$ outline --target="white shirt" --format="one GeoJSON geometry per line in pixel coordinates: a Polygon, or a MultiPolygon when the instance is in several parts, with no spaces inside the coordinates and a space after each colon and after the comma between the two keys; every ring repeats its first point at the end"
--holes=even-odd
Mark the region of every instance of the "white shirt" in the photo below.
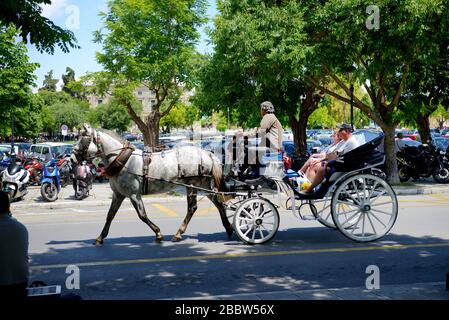
{"type": "Polygon", "coordinates": [[[358,141],[353,137],[355,136],[351,136],[348,140],[344,141],[343,142],[336,151],[341,155],[353,150],[354,149],[358,147],[359,145],[358,141]]]}

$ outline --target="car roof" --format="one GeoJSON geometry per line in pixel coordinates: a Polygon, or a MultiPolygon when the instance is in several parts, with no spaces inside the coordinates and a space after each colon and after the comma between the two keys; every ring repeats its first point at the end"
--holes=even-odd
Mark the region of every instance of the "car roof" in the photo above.
{"type": "Polygon", "coordinates": [[[68,146],[73,144],[65,143],[51,142],[47,142],[45,143],[41,143],[33,144],[34,147],[36,145],[39,146],[68,146]]]}

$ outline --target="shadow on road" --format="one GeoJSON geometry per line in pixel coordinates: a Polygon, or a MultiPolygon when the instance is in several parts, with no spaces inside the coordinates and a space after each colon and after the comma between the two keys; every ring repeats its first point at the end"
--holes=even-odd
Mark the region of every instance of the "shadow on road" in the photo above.
{"type": "Polygon", "coordinates": [[[381,268],[383,283],[408,283],[412,275],[414,282],[443,281],[443,274],[449,270],[448,241],[437,237],[414,237],[407,235],[389,234],[380,241],[371,243],[356,243],[344,237],[337,231],[322,227],[310,228],[294,228],[279,231],[274,241],[264,245],[250,246],[242,243],[234,236],[229,240],[224,232],[187,234],[181,243],[173,243],[167,240],[160,244],[154,242],[155,236],[107,238],[102,248],[93,246],[94,239],[75,239],[67,241],[52,241],[46,244],[50,249],[45,253],[31,255],[32,279],[43,279],[49,283],[65,283],[64,265],[77,264],[83,271],[83,288],[81,293],[85,298],[100,299],[151,299],[253,292],[258,291],[299,290],[321,288],[363,286],[367,276],[364,269],[373,263],[381,268]],[[399,249],[375,248],[395,244],[415,247],[399,249]]]}

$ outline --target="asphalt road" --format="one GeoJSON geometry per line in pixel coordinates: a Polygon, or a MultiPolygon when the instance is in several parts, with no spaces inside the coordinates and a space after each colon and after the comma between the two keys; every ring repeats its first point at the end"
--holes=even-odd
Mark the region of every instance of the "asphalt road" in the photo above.
{"type": "Polygon", "coordinates": [[[206,199],[200,200],[198,212],[192,220],[182,242],[172,243],[170,239],[180,225],[186,210],[186,202],[156,202],[145,205],[150,219],[160,227],[166,239],[162,244],[154,243],[155,237],[151,230],[139,220],[129,202],[125,202],[112,225],[109,236],[101,248],[91,245],[102,229],[108,208],[96,206],[79,208],[35,209],[17,209],[13,212],[16,218],[27,226],[30,236],[31,280],[42,280],[50,284],[61,284],[66,293],[66,266],[74,264],[80,268],[80,289],[75,291],[86,299],[166,299],[267,292],[292,291],[326,288],[364,287],[367,276],[366,269],[369,265],[377,265],[380,271],[380,285],[408,284],[444,281],[445,273],[449,271],[449,195],[429,195],[425,196],[399,196],[399,217],[392,231],[380,241],[369,243],[355,243],[333,230],[326,228],[314,221],[299,221],[289,212],[281,210],[281,226],[273,242],[264,245],[254,246],[245,245],[234,236],[228,240],[214,206],[206,199]]]}

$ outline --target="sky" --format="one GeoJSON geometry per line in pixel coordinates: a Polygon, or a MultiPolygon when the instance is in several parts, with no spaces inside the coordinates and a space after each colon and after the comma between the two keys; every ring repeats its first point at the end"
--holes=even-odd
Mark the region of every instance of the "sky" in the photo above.
{"type": "MultiPolygon", "coordinates": [[[[79,45],[82,49],[71,49],[69,53],[63,53],[57,46],[53,55],[38,52],[34,46],[28,45],[28,53],[31,62],[37,62],[41,66],[34,72],[37,77],[36,84],[38,86],[33,89],[34,93],[41,86],[45,75],[51,70],[53,70],[53,77],[59,79],[66,71],[66,67],[70,67],[75,70],[76,77],[82,76],[87,72],[93,72],[102,70],[102,67],[96,62],[95,55],[96,51],[101,51],[101,45],[97,44],[92,41],[94,31],[102,28],[102,22],[99,13],[107,11],[107,0],[52,0],[52,4],[43,6],[43,15],[51,20],[57,25],[70,30],[74,33],[79,45]]],[[[201,39],[197,46],[197,50],[202,53],[210,52],[211,48],[207,43],[207,37],[203,29],[201,31],[201,39]]],[[[208,0],[209,6],[207,12],[210,19],[217,13],[215,0],[208,0]]],[[[61,85],[62,81],[60,81],[59,86],[61,85]]]]}

